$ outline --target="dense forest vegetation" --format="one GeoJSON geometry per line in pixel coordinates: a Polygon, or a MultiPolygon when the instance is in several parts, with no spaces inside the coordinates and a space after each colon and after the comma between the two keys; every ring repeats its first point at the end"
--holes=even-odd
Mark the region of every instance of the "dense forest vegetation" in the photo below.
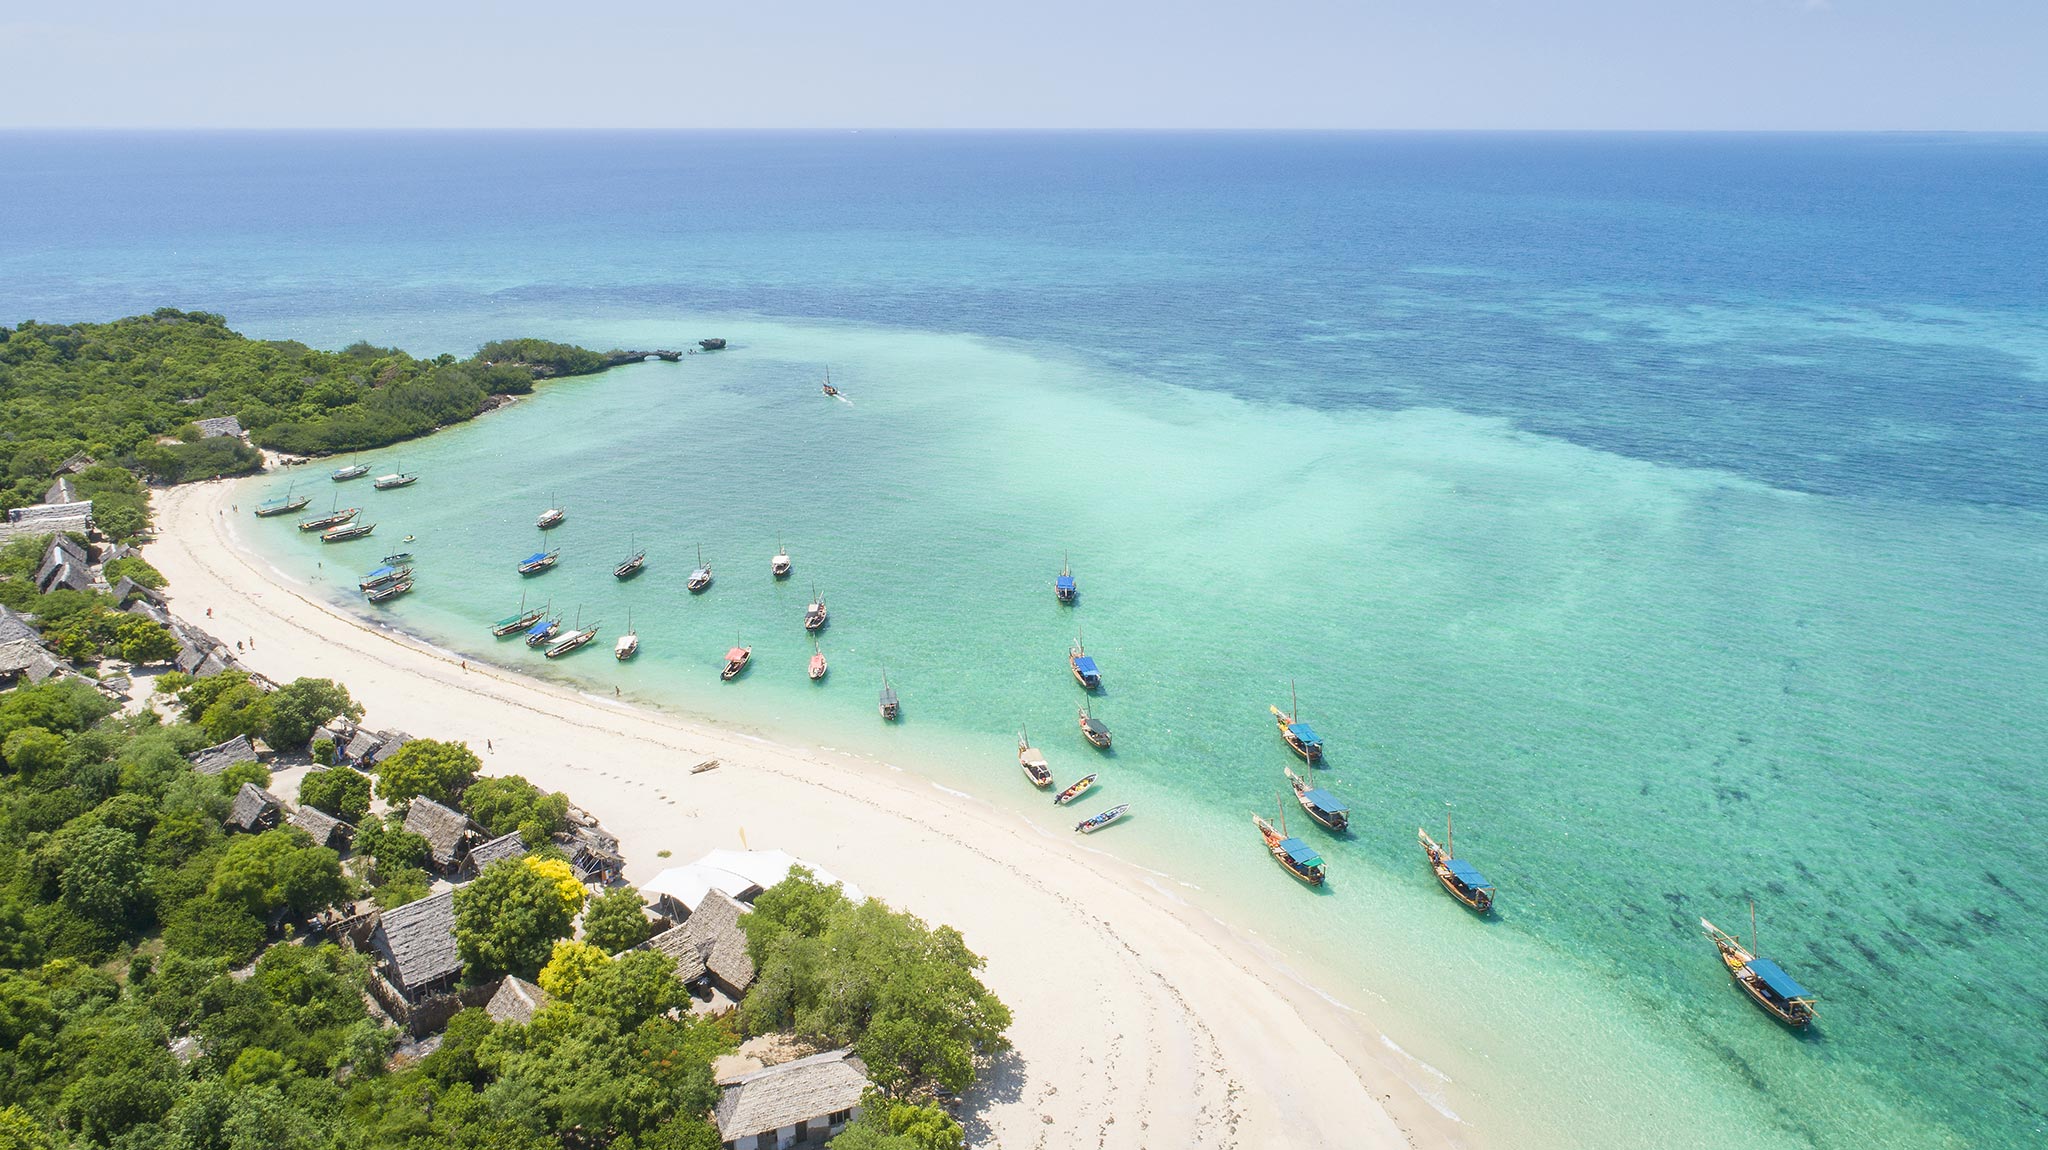
{"type": "Polygon", "coordinates": [[[463,1147],[527,1150],[710,1150],[718,1145],[711,1060],[747,1034],[787,1032],[823,1047],[853,1045],[878,1085],[859,1120],[834,1144],[853,1150],[958,1150],[964,1131],[928,1094],[966,1088],[978,1057],[1003,1046],[1009,1013],[974,976],[982,964],[955,933],[870,901],[857,906],[798,869],[741,920],[761,976],[739,1012],[719,1019],[693,1015],[670,956],[631,949],[650,933],[639,893],[624,887],[590,900],[553,841],[568,802],[516,776],[478,777],[479,760],[464,744],[414,739],[368,775],[340,766],[306,776],[299,800],[359,826],[349,861],[294,827],[231,834],[222,823],[241,784],[269,785],[268,767],[242,762],[211,778],[192,769],[188,754],[238,733],[301,749],[324,722],[363,711],[339,683],[303,678],[270,690],[232,670],[195,681],[167,673],[150,708],[129,716],[78,678],[0,693],[0,1150],[422,1150],[463,1147]],[[531,853],[494,863],[456,894],[456,937],[472,983],[510,973],[537,980],[553,997],[528,1023],[496,1022],[476,1008],[457,1014],[433,1054],[393,1061],[401,1035],[367,1006],[367,959],[321,939],[316,916],[366,895],[388,908],[426,895],[428,843],[403,827],[404,805],[423,796],[455,804],[490,834],[520,832],[531,853]],[[372,814],[372,794],[391,805],[387,815],[372,814]]]}
{"type": "Polygon", "coordinates": [[[100,463],[73,481],[94,503],[103,530],[118,539],[140,530],[145,508],[134,475],[164,484],[258,470],[259,453],[235,436],[201,437],[198,420],[235,416],[257,446],[298,454],[345,452],[379,447],[472,418],[495,396],[530,393],[535,379],[601,371],[611,359],[588,349],[536,340],[499,341],[463,361],[448,355],[422,360],[399,350],[359,343],[336,352],[312,349],[298,342],[251,340],[229,329],[220,315],[167,309],[111,322],[61,325],[31,322],[0,330],[0,510],[40,501],[62,462],[81,453],[100,463]]]}

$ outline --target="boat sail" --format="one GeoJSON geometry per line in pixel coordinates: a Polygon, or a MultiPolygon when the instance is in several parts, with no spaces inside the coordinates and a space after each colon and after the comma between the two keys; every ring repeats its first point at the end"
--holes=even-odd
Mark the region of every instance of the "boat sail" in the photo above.
{"type": "Polygon", "coordinates": [[[1082,640],[1077,632],[1077,638],[1070,650],[1070,668],[1076,681],[1087,691],[1093,692],[1101,687],[1100,672],[1093,658],[1086,655],[1082,640]]]}
{"type": "Polygon", "coordinates": [[[1072,575],[1065,555],[1063,554],[1062,571],[1054,582],[1056,597],[1060,602],[1071,603],[1076,601],[1078,591],[1076,581],[1072,575]]]}
{"type": "Polygon", "coordinates": [[[1061,791],[1053,800],[1056,805],[1065,805],[1086,792],[1097,782],[1099,775],[1095,773],[1090,773],[1061,791]]]}
{"type": "Polygon", "coordinates": [[[825,370],[825,377],[822,386],[823,394],[828,397],[837,397],[840,393],[830,381],[829,366],[825,370]]]}
{"type": "Polygon", "coordinates": [[[1106,749],[1111,746],[1112,738],[1109,729],[1092,715],[1089,706],[1084,702],[1078,710],[1078,725],[1085,738],[1097,748],[1106,749]]]}
{"type": "Polygon", "coordinates": [[[1269,706],[1269,711],[1275,719],[1283,739],[1294,752],[1310,765],[1318,763],[1323,758],[1323,744],[1316,732],[1307,724],[1298,721],[1298,697],[1291,680],[1290,689],[1292,710],[1283,713],[1278,707],[1269,706]]]}
{"type": "Polygon", "coordinates": [[[1310,787],[1306,781],[1294,773],[1291,768],[1283,768],[1300,806],[1316,821],[1332,830],[1341,832],[1348,829],[1348,806],[1329,791],[1310,787]]]}
{"type": "Polygon", "coordinates": [[[1257,813],[1252,814],[1252,819],[1272,857],[1292,876],[1311,886],[1322,886],[1326,876],[1326,863],[1304,840],[1286,835],[1283,811],[1279,830],[1257,813]]]}
{"type": "Polygon", "coordinates": [[[1418,828],[1418,838],[1440,883],[1451,896],[1470,909],[1481,914],[1489,913],[1494,897],[1495,889],[1487,878],[1468,862],[1454,857],[1452,849],[1454,842],[1451,820],[1447,813],[1447,828],[1445,844],[1439,846],[1422,828],[1418,828]]]}
{"type": "Polygon", "coordinates": [[[1075,825],[1075,831],[1082,833],[1092,833],[1121,819],[1129,812],[1129,804],[1123,804],[1102,812],[1075,825]]]}
{"type": "Polygon", "coordinates": [[[1816,1015],[1813,993],[1802,986],[1771,959],[1758,956],[1755,952],[1755,908],[1751,902],[1752,940],[1750,948],[1744,948],[1739,939],[1722,931],[1704,918],[1699,921],[1707,936],[1716,946],[1731,976],[1756,1004],[1784,1024],[1797,1028],[1807,1026],[1816,1015]]]}
{"type": "Polygon", "coordinates": [[[702,559],[701,545],[697,548],[698,560],[698,566],[690,575],[687,582],[687,589],[693,593],[700,593],[708,589],[714,579],[710,566],[702,559]]]}
{"type": "Polygon", "coordinates": [[[1029,744],[1028,732],[1020,733],[1018,744],[1018,757],[1021,768],[1033,785],[1042,789],[1051,785],[1053,778],[1049,765],[1042,752],[1029,744]]]}

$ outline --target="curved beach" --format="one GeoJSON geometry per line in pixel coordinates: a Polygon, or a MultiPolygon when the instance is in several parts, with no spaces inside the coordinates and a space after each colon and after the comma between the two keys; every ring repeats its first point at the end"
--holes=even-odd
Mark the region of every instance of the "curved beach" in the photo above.
{"type": "Polygon", "coordinates": [[[744,845],[787,849],[932,922],[954,925],[988,962],[984,980],[1014,1011],[1013,1048],[984,1073],[964,1114],[971,1144],[984,1147],[1471,1146],[1473,1130],[1443,1116],[1412,1081],[1370,1023],[1296,981],[1260,946],[1157,886],[1146,871],[1040,830],[1013,815],[896,767],[823,750],[795,747],[627,707],[457,657],[342,614],[239,547],[231,522],[235,485],[211,482],[156,493],[156,520],[162,534],[147,556],[170,579],[175,609],[226,640],[253,643],[243,661],[271,677],[322,676],[345,682],[376,725],[471,743],[492,773],[515,773],[568,794],[622,838],[631,882],[707,849],[744,845]],[[690,764],[716,757],[720,769],[691,775],[690,764]]]}

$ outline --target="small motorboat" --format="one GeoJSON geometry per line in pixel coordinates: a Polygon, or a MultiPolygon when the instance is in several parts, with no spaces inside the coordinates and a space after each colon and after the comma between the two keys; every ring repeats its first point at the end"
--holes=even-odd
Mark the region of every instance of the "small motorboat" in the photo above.
{"type": "Polygon", "coordinates": [[[408,551],[401,551],[384,557],[382,562],[387,565],[399,565],[410,563],[413,559],[413,554],[408,551]]]}
{"type": "Polygon", "coordinates": [[[1299,721],[1298,696],[1290,682],[1291,710],[1284,712],[1274,706],[1269,706],[1269,711],[1274,718],[1281,734],[1288,746],[1308,764],[1312,766],[1320,762],[1323,756],[1323,744],[1316,732],[1307,724],[1299,721]]]}
{"type": "Polygon", "coordinates": [[[373,488],[380,490],[388,490],[406,487],[416,483],[419,477],[415,474],[399,472],[378,477],[373,482],[373,488]]]}
{"type": "Polygon", "coordinates": [[[523,576],[530,576],[545,572],[555,566],[559,557],[559,549],[534,552],[518,563],[516,571],[523,576]]]}
{"type": "Polygon", "coordinates": [[[1070,785],[1053,798],[1056,805],[1065,805],[1081,795],[1091,788],[1099,778],[1099,774],[1091,773],[1070,785]]]}
{"type": "Polygon", "coordinates": [[[369,473],[371,467],[367,464],[355,463],[330,472],[330,478],[336,482],[342,482],[357,479],[369,473]]]}
{"type": "Polygon", "coordinates": [[[814,649],[814,653],[809,663],[808,675],[811,680],[816,681],[824,679],[828,671],[828,663],[821,650],[814,649]]]}
{"type": "Polygon", "coordinates": [[[1300,806],[1316,821],[1332,830],[1341,832],[1348,829],[1348,806],[1329,791],[1310,787],[1307,781],[1296,775],[1291,768],[1283,768],[1300,806]]]}
{"type": "Polygon", "coordinates": [[[818,595],[814,586],[814,600],[807,606],[804,618],[804,626],[807,631],[816,632],[826,625],[828,617],[828,609],[822,596],[818,595]]]}
{"type": "Polygon", "coordinates": [[[705,351],[711,351],[724,350],[727,346],[727,340],[722,337],[713,337],[698,340],[698,346],[705,351]]]}
{"type": "Polygon", "coordinates": [[[712,571],[708,564],[702,560],[701,545],[698,549],[698,566],[690,575],[687,581],[687,589],[692,593],[701,593],[708,589],[713,580],[712,571]]]}
{"type": "Polygon", "coordinates": [[[550,644],[560,630],[560,616],[541,618],[525,631],[524,640],[529,648],[541,648],[550,644]]]}
{"type": "Polygon", "coordinates": [[[786,550],[778,539],[778,550],[771,560],[771,571],[772,577],[778,580],[788,578],[793,570],[793,565],[790,557],[786,550]]]}
{"type": "Polygon", "coordinates": [[[1102,812],[1075,825],[1075,831],[1086,834],[1099,830],[1125,817],[1130,808],[1129,804],[1123,804],[1102,812]]]}
{"type": "Polygon", "coordinates": [[[840,395],[839,390],[834,387],[830,380],[829,371],[828,367],[822,387],[823,394],[828,397],[836,397],[840,395]]]}
{"type": "Polygon", "coordinates": [[[409,544],[416,541],[416,535],[409,534],[404,536],[401,542],[409,544]]]}
{"type": "Polygon", "coordinates": [[[381,603],[401,596],[409,592],[415,584],[410,577],[382,585],[367,592],[367,598],[370,602],[381,603]]]}
{"type": "Polygon", "coordinates": [[[386,585],[410,578],[412,572],[410,568],[386,564],[364,575],[359,584],[359,591],[370,592],[386,585]]]}
{"type": "Polygon", "coordinates": [[[1101,678],[1099,670],[1094,660],[1086,654],[1081,639],[1077,636],[1076,642],[1070,649],[1070,668],[1077,682],[1087,691],[1093,692],[1101,687],[1101,678]]]}
{"type": "Polygon", "coordinates": [[[1048,763],[1041,751],[1029,744],[1028,733],[1020,733],[1018,744],[1018,757],[1021,768],[1033,785],[1042,789],[1052,785],[1053,776],[1048,763]]]}
{"type": "Polygon", "coordinates": [[[731,681],[749,666],[751,656],[751,647],[736,645],[726,652],[724,667],[721,672],[721,680],[731,681]]]}
{"type": "Polygon", "coordinates": [[[591,628],[573,631],[544,652],[545,657],[551,659],[558,658],[581,648],[597,638],[600,630],[599,626],[594,624],[591,628]]]}
{"type": "Polygon", "coordinates": [[[374,530],[375,524],[350,523],[323,533],[321,537],[323,543],[333,543],[347,541],[367,536],[374,530]]]}
{"type": "Polygon", "coordinates": [[[879,709],[881,716],[887,721],[894,721],[899,717],[900,705],[897,694],[890,685],[885,671],[882,676],[883,684],[879,696],[879,709]]]}
{"type": "Polygon", "coordinates": [[[1089,707],[1084,703],[1078,710],[1078,725],[1085,738],[1094,746],[1100,749],[1107,749],[1111,746],[1112,740],[1109,728],[1093,718],[1089,707]]]}

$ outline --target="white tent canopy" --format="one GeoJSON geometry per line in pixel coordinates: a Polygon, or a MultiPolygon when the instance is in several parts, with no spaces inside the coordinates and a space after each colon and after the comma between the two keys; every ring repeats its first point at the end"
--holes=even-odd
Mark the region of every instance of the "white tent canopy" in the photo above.
{"type": "Polygon", "coordinates": [[[665,869],[639,888],[650,903],[669,898],[693,913],[713,889],[743,902],[785,879],[794,866],[807,866],[820,883],[838,886],[848,899],[858,902],[865,898],[858,888],[781,850],[746,851],[721,849],[712,851],[691,864],[665,869]]]}

